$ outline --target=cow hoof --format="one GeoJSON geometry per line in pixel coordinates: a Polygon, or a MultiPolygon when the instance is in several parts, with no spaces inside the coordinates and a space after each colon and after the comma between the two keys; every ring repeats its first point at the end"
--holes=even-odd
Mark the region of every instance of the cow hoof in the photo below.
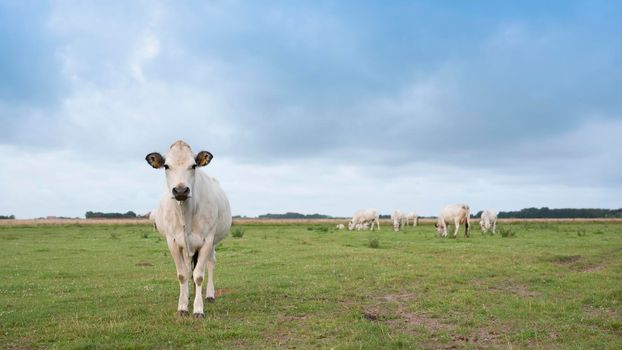
{"type": "Polygon", "coordinates": [[[189,314],[190,313],[186,310],[178,310],[177,313],[179,316],[188,316],[189,314]]]}
{"type": "Polygon", "coordinates": [[[215,297],[206,297],[206,301],[209,303],[214,303],[215,301],[215,297]]]}
{"type": "Polygon", "coordinates": [[[194,318],[198,319],[202,319],[206,317],[205,316],[204,313],[195,313],[193,314],[194,318]]]}

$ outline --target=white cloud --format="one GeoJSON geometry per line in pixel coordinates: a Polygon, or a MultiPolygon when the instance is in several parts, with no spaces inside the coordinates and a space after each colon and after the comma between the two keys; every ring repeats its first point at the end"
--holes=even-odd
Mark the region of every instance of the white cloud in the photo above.
{"type": "Polygon", "coordinates": [[[148,212],[155,204],[163,186],[163,176],[146,165],[142,157],[150,151],[165,152],[171,142],[185,138],[195,149],[206,148],[216,156],[206,171],[217,176],[230,196],[234,214],[250,215],[290,211],[348,216],[359,207],[376,207],[386,214],[397,208],[432,215],[444,204],[466,202],[476,211],[483,208],[516,209],[529,206],[620,207],[622,170],[616,157],[622,126],[617,103],[583,95],[614,91],[598,81],[574,84],[578,76],[600,76],[615,60],[596,60],[588,51],[585,63],[559,57],[572,57],[572,35],[562,35],[558,28],[540,28],[519,22],[501,25],[493,35],[471,39],[480,45],[456,57],[437,57],[435,63],[420,68],[413,51],[392,50],[403,58],[384,57],[366,35],[373,34],[374,27],[359,27],[328,9],[249,7],[246,3],[228,2],[178,9],[170,3],[86,6],[70,2],[57,2],[48,25],[61,43],[55,53],[63,62],[62,76],[70,85],[54,109],[16,107],[0,100],[0,114],[21,116],[7,123],[13,132],[0,141],[0,156],[5,162],[0,185],[5,200],[0,202],[0,212],[25,217],[52,215],[82,215],[87,210],[148,212]],[[597,67],[578,74],[572,68],[597,67]]]}

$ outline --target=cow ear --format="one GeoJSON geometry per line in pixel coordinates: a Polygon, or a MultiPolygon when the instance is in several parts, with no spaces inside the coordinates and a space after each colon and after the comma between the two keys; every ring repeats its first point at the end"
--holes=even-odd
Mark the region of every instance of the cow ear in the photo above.
{"type": "Polygon", "coordinates": [[[205,151],[201,151],[196,155],[195,160],[196,164],[200,167],[205,166],[210,163],[210,162],[213,158],[213,155],[209,152],[205,151]]]}
{"type": "Polygon", "coordinates": [[[161,168],[164,164],[165,161],[163,156],[157,152],[153,152],[153,153],[148,154],[145,158],[148,163],[154,168],[156,169],[161,168]]]}

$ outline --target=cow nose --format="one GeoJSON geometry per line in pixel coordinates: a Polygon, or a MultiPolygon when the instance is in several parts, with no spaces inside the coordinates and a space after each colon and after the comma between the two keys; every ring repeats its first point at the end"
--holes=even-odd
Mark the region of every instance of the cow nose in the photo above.
{"type": "Polygon", "coordinates": [[[172,191],[173,196],[178,200],[182,201],[187,199],[190,192],[190,191],[189,187],[180,185],[173,188],[172,191]]]}

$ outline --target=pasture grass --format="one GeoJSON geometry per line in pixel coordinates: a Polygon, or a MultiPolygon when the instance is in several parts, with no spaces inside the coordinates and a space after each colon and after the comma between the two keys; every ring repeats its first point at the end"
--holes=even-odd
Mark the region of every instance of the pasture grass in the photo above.
{"type": "Polygon", "coordinates": [[[206,319],[176,316],[178,289],[175,269],[164,240],[147,225],[125,225],[0,227],[0,348],[33,349],[114,349],[323,348],[348,349],[411,348],[471,348],[618,349],[622,347],[622,223],[515,223],[498,225],[514,236],[485,235],[473,228],[470,238],[439,239],[432,225],[422,225],[396,233],[386,224],[380,232],[334,230],[334,224],[241,225],[243,237],[225,239],[217,250],[216,284],[217,302],[205,305],[206,319]],[[372,250],[372,239],[380,243],[372,250]]]}

